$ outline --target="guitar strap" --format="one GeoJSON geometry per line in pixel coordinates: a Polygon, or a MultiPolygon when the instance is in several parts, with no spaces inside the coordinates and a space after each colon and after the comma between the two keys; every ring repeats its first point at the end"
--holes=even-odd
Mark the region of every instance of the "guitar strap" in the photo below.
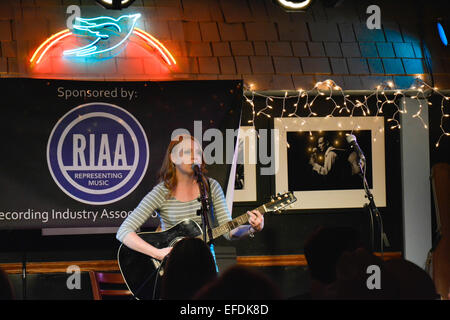
{"type": "MultiPolygon", "coordinates": [[[[210,216],[208,220],[209,220],[211,227],[217,227],[219,222],[215,219],[214,208],[213,200],[211,191],[211,187],[209,178],[207,178],[208,188],[208,196],[210,203],[210,216]]],[[[217,261],[214,246],[213,242],[212,244],[211,242],[209,248],[213,257],[216,269],[216,272],[219,273],[219,269],[217,261]]]]}
{"type": "Polygon", "coordinates": [[[207,178],[208,188],[208,197],[210,201],[210,215],[209,220],[212,228],[213,227],[217,227],[218,225],[218,223],[216,219],[215,218],[214,208],[212,195],[211,192],[211,187],[209,178],[207,178]]]}

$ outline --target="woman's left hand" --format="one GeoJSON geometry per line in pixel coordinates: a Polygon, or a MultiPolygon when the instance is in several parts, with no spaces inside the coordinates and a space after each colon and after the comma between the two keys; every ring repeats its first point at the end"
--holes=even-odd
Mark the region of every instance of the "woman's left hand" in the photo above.
{"type": "Polygon", "coordinates": [[[253,210],[247,212],[249,216],[249,222],[251,226],[254,230],[258,232],[262,230],[264,226],[264,218],[262,214],[257,210],[253,210]]]}

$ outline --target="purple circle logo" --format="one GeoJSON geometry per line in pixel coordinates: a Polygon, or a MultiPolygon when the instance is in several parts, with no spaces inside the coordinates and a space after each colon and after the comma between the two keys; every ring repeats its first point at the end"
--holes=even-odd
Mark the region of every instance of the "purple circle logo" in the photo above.
{"type": "Polygon", "coordinates": [[[149,158],[149,149],[146,134],[139,122],[127,111],[117,106],[106,103],[89,103],[77,107],[68,112],[57,122],[50,135],[47,147],[47,160],[50,172],[54,180],[61,190],[74,199],[84,203],[96,205],[113,203],[127,196],[137,187],[145,175],[149,158]]]}

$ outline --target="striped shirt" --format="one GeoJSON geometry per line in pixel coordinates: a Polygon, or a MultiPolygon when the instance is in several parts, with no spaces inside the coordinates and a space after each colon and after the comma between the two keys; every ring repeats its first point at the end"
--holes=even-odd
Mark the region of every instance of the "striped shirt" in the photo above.
{"type": "MultiPolygon", "coordinates": [[[[169,190],[165,187],[163,181],[154,187],[141,201],[131,214],[126,218],[118,230],[116,236],[121,243],[128,233],[135,232],[147,221],[154,211],[157,212],[161,222],[161,229],[166,230],[184,219],[191,219],[201,225],[201,216],[197,215],[197,210],[201,208],[201,203],[196,199],[187,202],[179,201],[172,197],[168,198],[169,190]]],[[[211,190],[211,195],[215,218],[218,224],[221,225],[232,219],[228,209],[222,188],[216,180],[209,178],[211,190]]],[[[214,225],[210,220],[211,226],[214,225]]]]}

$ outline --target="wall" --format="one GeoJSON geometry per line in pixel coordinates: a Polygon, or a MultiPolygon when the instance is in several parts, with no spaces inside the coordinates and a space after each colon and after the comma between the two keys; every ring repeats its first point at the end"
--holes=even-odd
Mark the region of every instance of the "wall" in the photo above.
{"type": "MultiPolygon", "coordinates": [[[[287,13],[272,1],[249,0],[245,1],[229,0],[173,0],[169,1],[149,0],[136,0],[129,9],[124,9],[121,13],[140,13],[144,16],[138,22],[137,26],[151,33],[171,51],[177,60],[177,67],[169,70],[157,65],[152,56],[141,50],[131,49],[113,58],[94,65],[74,64],[66,61],[62,63],[58,56],[49,57],[45,67],[30,67],[29,58],[42,41],[51,35],[66,28],[66,8],[72,4],[80,5],[82,17],[112,13],[102,8],[94,1],[24,0],[0,3],[0,39],[1,43],[0,72],[1,76],[42,77],[73,79],[136,80],[167,79],[244,79],[245,83],[254,85],[256,90],[308,88],[321,79],[332,78],[345,89],[372,89],[386,78],[394,80],[398,87],[404,88],[409,86],[416,75],[426,73],[432,68],[435,77],[423,76],[428,80],[435,80],[437,86],[448,85],[449,58],[440,48],[433,20],[444,4],[438,1],[425,5],[410,5],[410,1],[364,1],[346,0],[336,8],[327,8],[318,0],[304,13],[287,13]],[[380,4],[382,29],[369,30],[366,26],[366,8],[371,4],[380,4]],[[431,65],[427,66],[427,55],[434,54],[431,65]]],[[[54,55],[62,53],[56,49],[54,55]]]]}

